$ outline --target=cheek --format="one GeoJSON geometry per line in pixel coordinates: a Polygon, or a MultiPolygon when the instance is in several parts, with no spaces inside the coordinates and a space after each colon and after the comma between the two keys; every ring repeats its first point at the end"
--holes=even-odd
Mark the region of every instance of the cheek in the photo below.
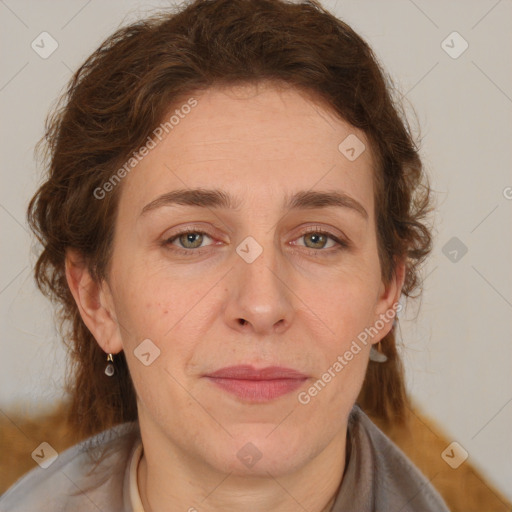
{"type": "Polygon", "coordinates": [[[364,329],[373,317],[378,287],[378,282],[372,282],[368,272],[365,277],[356,272],[344,271],[343,274],[336,275],[325,281],[324,286],[313,291],[306,285],[297,293],[311,310],[309,316],[318,318],[319,329],[323,328],[324,336],[327,334],[336,340],[339,345],[351,337],[357,335],[361,329],[364,329]]]}
{"type": "Polygon", "coordinates": [[[374,290],[365,280],[353,279],[340,279],[338,284],[325,293],[319,293],[311,296],[312,312],[305,312],[310,333],[310,343],[314,343],[314,351],[311,352],[312,358],[317,360],[315,380],[310,388],[306,389],[305,400],[311,400],[311,410],[319,410],[327,408],[338,411],[347,404],[356,399],[363,381],[368,361],[368,355],[371,345],[361,340],[360,336],[371,323],[374,311],[374,290]]]}
{"type": "Polygon", "coordinates": [[[177,283],[170,284],[161,266],[146,258],[142,252],[117,249],[117,255],[114,259],[112,278],[116,297],[116,310],[123,319],[126,327],[129,328],[128,339],[154,336],[156,340],[162,336],[159,330],[173,322],[173,317],[177,315],[182,302],[179,298],[182,291],[177,283]],[[130,257],[123,256],[130,253],[130,257]]]}
{"type": "Polygon", "coordinates": [[[334,296],[325,297],[315,303],[322,321],[316,332],[312,332],[311,341],[314,345],[313,357],[317,358],[315,379],[318,384],[312,383],[314,387],[306,391],[311,398],[318,396],[315,407],[333,407],[336,411],[341,406],[355,400],[362,384],[367,366],[370,343],[363,341],[361,335],[370,324],[374,310],[371,296],[366,289],[359,287],[347,287],[334,296]]]}
{"type": "MultiPolygon", "coordinates": [[[[123,345],[134,371],[133,379],[137,380],[140,364],[135,358],[140,351],[139,347],[145,343],[152,357],[154,352],[158,356],[152,366],[164,368],[174,375],[182,374],[187,361],[192,357],[195,347],[196,334],[203,320],[197,316],[202,309],[201,299],[209,287],[203,282],[184,282],[176,277],[166,276],[160,269],[155,271],[155,266],[130,267],[123,277],[117,276],[119,285],[116,290],[116,306],[123,345]]],[[[152,375],[144,374],[153,380],[152,375]]]]}

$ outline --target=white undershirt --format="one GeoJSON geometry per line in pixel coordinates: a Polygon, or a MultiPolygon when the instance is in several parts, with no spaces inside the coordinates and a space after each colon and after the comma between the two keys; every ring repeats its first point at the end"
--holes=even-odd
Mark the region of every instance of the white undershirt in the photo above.
{"type": "Polygon", "coordinates": [[[131,504],[134,512],[145,512],[142,504],[138,487],[137,480],[137,470],[142,454],[143,445],[140,438],[137,442],[137,446],[134,450],[130,464],[129,491],[131,504]]]}

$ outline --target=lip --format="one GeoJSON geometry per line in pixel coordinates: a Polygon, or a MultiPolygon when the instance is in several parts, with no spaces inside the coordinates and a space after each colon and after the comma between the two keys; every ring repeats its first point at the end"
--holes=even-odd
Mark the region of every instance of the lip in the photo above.
{"type": "Polygon", "coordinates": [[[302,385],[308,377],[302,373],[289,368],[275,366],[257,369],[249,365],[240,365],[238,366],[226,367],[204,376],[209,379],[208,380],[225,391],[235,395],[242,400],[250,402],[264,402],[269,401],[292,392],[302,385]]]}
{"type": "Polygon", "coordinates": [[[257,369],[250,365],[239,365],[222,368],[212,373],[206,374],[207,377],[232,379],[251,380],[265,380],[288,379],[305,379],[307,376],[291,368],[277,366],[273,366],[260,369],[257,369]]]}

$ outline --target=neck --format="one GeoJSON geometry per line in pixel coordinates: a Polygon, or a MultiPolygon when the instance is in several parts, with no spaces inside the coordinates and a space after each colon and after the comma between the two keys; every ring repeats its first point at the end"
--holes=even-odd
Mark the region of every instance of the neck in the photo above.
{"type": "Polygon", "coordinates": [[[180,510],[191,512],[215,512],[229,510],[243,510],[247,512],[258,512],[262,510],[271,510],[275,512],[295,512],[299,509],[314,512],[330,512],[339,491],[345,468],[345,450],[346,432],[338,434],[325,449],[307,464],[291,474],[283,474],[276,478],[267,473],[269,477],[254,477],[222,473],[209,470],[196,461],[188,461],[184,464],[183,454],[176,450],[168,459],[163,457],[162,451],[155,453],[144,451],[137,469],[137,477],[140,496],[145,512],[180,510]]]}

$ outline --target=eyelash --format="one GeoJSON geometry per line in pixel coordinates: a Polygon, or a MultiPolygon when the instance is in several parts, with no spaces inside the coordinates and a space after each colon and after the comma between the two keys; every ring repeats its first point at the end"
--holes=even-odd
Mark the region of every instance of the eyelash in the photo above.
{"type": "MultiPolygon", "coordinates": [[[[208,250],[207,247],[201,247],[194,249],[186,249],[175,246],[171,244],[182,235],[190,233],[206,235],[213,239],[213,235],[205,231],[192,228],[187,228],[177,233],[171,237],[161,242],[161,245],[167,249],[183,255],[190,256],[202,254],[204,252],[202,249],[208,250]]],[[[337,237],[330,232],[318,227],[313,226],[313,227],[308,228],[297,238],[301,238],[311,233],[325,235],[338,244],[337,247],[333,247],[328,249],[317,249],[305,248],[309,253],[317,257],[319,252],[323,252],[329,255],[345,249],[348,249],[352,246],[347,242],[337,237]]]]}

